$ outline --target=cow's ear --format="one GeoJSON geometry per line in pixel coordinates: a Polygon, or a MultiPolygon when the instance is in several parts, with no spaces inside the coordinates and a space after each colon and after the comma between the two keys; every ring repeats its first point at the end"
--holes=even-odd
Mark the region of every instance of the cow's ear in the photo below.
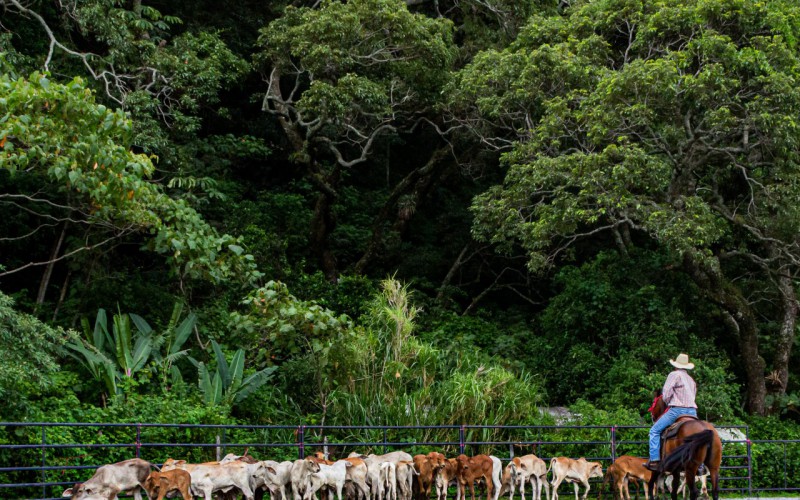
{"type": "Polygon", "coordinates": [[[69,497],[73,496],[73,488],[69,488],[65,490],[64,490],[62,494],[62,497],[69,497]]]}
{"type": "Polygon", "coordinates": [[[278,474],[277,473],[276,470],[272,467],[267,465],[266,470],[269,472],[274,475],[278,474]]]}

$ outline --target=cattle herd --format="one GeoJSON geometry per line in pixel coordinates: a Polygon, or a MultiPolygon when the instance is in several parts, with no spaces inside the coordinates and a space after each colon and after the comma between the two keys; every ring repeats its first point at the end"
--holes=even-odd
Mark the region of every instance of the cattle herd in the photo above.
{"type": "MultiPolygon", "coordinates": [[[[563,457],[552,458],[549,469],[543,460],[532,454],[513,458],[503,467],[501,459],[490,455],[460,456],[450,459],[437,452],[413,456],[400,450],[382,455],[360,455],[354,452],[347,458],[335,461],[327,460],[321,452],[301,460],[278,462],[269,460],[259,461],[248,455],[241,456],[229,455],[220,461],[192,464],[182,460],[168,459],[157,472],[149,462],[137,458],[100,467],[90,479],[64,491],[62,496],[77,500],[115,500],[120,493],[134,494],[135,500],[142,500],[141,490],[152,500],[181,496],[185,500],[200,497],[210,500],[215,496],[225,500],[238,498],[241,494],[247,500],[261,499],[267,491],[273,500],[302,500],[316,500],[319,492],[325,498],[335,494],[339,500],[386,500],[429,500],[431,491],[435,490],[437,500],[446,500],[449,487],[456,486],[456,500],[465,500],[467,488],[475,500],[475,484],[480,484],[485,488],[487,500],[496,500],[507,493],[512,500],[516,490],[524,500],[526,483],[531,487],[531,500],[540,500],[543,488],[548,499],[558,500],[558,486],[564,481],[572,483],[578,500],[579,484],[584,486],[583,500],[587,499],[590,478],[604,476],[601,463],[563,457]],[[548,484],[547,475],[552,473],[552,483],[548,484]]],[[[644,459],[625,455],[620,457],[607,469],[603,486],[611,480],[616,497],[629,500],[628,483],[649,482],[651,472],[643,467],[644,459]]],[[[706,498],[705,476],[699,475],[706,498]]],[[[685,484],[681,484],[686,498],[685,484]]]]}

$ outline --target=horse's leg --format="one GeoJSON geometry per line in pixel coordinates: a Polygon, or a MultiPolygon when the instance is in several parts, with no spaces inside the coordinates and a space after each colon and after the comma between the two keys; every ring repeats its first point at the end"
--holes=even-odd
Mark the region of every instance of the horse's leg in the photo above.
{"type": "MultiPolygon", "coordinates": [[[[689,490],[689,495],[691,500],[697,500],[698,491],[695,480],[696,468],[691,465],[689,465],[685,471],[685,488],[689,490]]],[[[686,492],[684,489],[684,496],[686,492]]]]}

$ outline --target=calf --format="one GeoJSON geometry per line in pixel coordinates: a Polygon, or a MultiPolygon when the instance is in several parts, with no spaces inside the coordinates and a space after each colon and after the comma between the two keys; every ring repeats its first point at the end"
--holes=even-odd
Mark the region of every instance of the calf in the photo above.
{"type": "Polygon", "coordinates": [[[550,487],[547,481],[547,468],[545,462],[533,454],[529,454],[519,457],[513,458],[512,462],[516,465],[517,477],[517,483],[520,488],[520,494],[523,500],[525,500],[525,483],[529,482],[532,489],[532,500],[541,500],[541,496],[542,488],[544,488],[547,500],[550,498],[550,487]]]}
{"type": "Polygon", "coordinates": [[[83,483],[77,483],[72,487],[63,491],[62,496],[75,500],[115,500],[120,492],[129,492],[133,493],[135,500],[142,500],[141,491],[150,471],[150,463],[140,459],[131,459],[120,462],[99,467],[91,478],[83,483]]]}
{"type": "MultiPolygon", "coordinates": [[[[626,499],[630,500],[629,486],[629,481],[634,480],[642,480],[645,484],[649,482],[652,475],[651,471],[645,468],[643,464],[645,459],[628,455],[624,455],[617,458],[613,464],[608,468],[603,485],[605,485],[611,478],[615,495],[619,495],[622,500],[626,499]]],[[[650,495],[645,487],[645,498],[648,499],[650,495]]]]}
{"type": "Polygon", "coordinates": [[[413,457],[413,462],[418,475],[415,482],[415,492],[416,500],[426,500],[430,497],[430,493],[433,482],[435,468],[438,464],[438,459],[431,460],[430,455],[418,454],[413,457]]]}
{"type": "Polygon", "coordinates": [[[492,474],[492,482],[494,493],[494,500],[497,500],[499,496],[501,487],[501,477],[503,474],[503,468],[501,460],[498,457],[490,455],[489,457],[491,460],[493,465],[492,474]]]}
{"type": "Polygon", "coordinates": [[[554,478],[552,483],[553,489],[552,500],[558,500],[558,488],[563,480],[573,483],[576,500],[578,500],[579,483],[585,487],[585,491],[582,500],[586,500],[590,488],[588,479],[592,477],[603,477],[602,465],[598,462],[588,462],[582,457],[577,460],[571,459],[567,457],[552,458],[549,470],[552,470],[554,478]]]}
{"type": "Polygon", "coordinates": [[[339,461],[346,461],[352,465],[346,468],[346,480],[354,485],[359,499],[363,496],[365,500],[370,500],[370,490],[367,484],[368,470],[366,463],[363,459],[356,457],[349,457],[339,461]]]}
{"type": "Polygon", "coordinates": [[[447,491],[450,485],[453,484],[457,487],[457,495],[456,500],[461,500],[462,493],[461,491],[459,479],[459,464],[456,458],[446,459],[444,464],[438,468],[435,482],[436,484],[436,492],[437,500],[447,500],[447,491]]]}
{"type": "MultiPolygon", "coordinates": [[[[704,475],[695,475],[695,482],[699,482],[701,485],[700,495],[706,498],[708,498],[707,480],[709,476],[708,470],[706,469],[704,475]]],[[[678,487],[677,494],[683,494],[683,498],[686,498],[689,488],[687,488],[685,475],[682,471],[680,474],[680,482],[678,487]]],[[[664,485],[671,490],[673,481],[671,475],[668,475],[664,480],[664,485]]]]}
{"type": "MultiPolygon", "coordinates": [[[[500,483],[500,488],[496,495],[498,497],[507,492],[509,493],[509,500],[513,500],[513,496],[515,491],[515,487],[518,480],[517,465],[512,461],[507,464],[502,473],[500,483]]],[[[524,500],[524,494],[522,499],[524,500]]]]}
{"type": "Polygon", "coordinates": [[[466,487],[469,486],[472,500],[475,500],[474,484],[476,480],[484,479],[487,489],[487,500],[492,500],[493,486],[493,481],[492,477],[494,466],[493,462],[489,456],[485,455],[477,455],[470,458],[462,454],[457,457],[459,468],[458,472],[462,498],[465,496],[466,487]]]}
{"type": "Polygon", "coordinates": [[[397,484],[399,491],[400,500],[412,500],[413,490],[413,477],[418,474],[415,469],[412,461],[397,461],[396,466],[397,484]]]}
{"type": "Polygon", "coordinates": [[[302,500],[306,497],[306,493],[308,482],[308,474],[321,470],[319,464],[315,461],[308,458],[295,460],[292,465],[290,472],[291,483],[294,500],[302,500]]]}
{"type": "Polygon", "coordinates": [[[278,462],[270,460],[264,460],[256,463],[251,470],[251,488],[254,492],[256,500],[259,500],[259,496],[263,494],[264,489],[268,490],[272,500],[287,500],[287,486],[291,486],[291,470],[293,463],[290,461],[278,462]]]}
{"type": "Polygon", "coordinates": [[[385,490],[387,500],[397,500],[397,476],[396,471],[397,465],[393,462],[382,462],[380,466],[382,473],[382,478],[384,482],[384,492],[385,490]]]}
{"type": "Polygon", "coordinates": [[[191,488],[193,496],[203,496],[205,500],[211,500],[214,492],[228,492],[236,488],[240,490],[247,500],[254,500],[254,494],[250,485],[251,476],[258,465],[235,461],[224,463],[213,462],[197,464],[187,464],[184,460],[176,461],[167,460],[161,470],[172,470],[176,468],[187,471],[191,477],[191,488]]]}
{"type": "Polygon", "coordinates": [[[193,497],[190,495],[191,477],[189,473],[184,470],[177,469],[161,472],[151,472],[144,482],[144,488],[150,500],[163,500],[168,493],[173,492],[178,492],[184,500],[192,500],[193,497]]]}
{"type": "Polygon", "coordinates": [[[321,487],[327,486],[336,490],[338,500],[342,500],[342,492],[346,479],[346,471],[348,467],[352,467],[352,463],[345,461],[337,461],[332,465],[318,464],[319,471],[308,474],[307,478],[308,482],[305,496],[306,500],[310,500],[316,493],[321,487]]]}
{"type": "Polygon", "coordinates": [[[389,461],[393,462],[404,461],[411,461],[413,460],[411,455],[402,451],[396,451],[381,455],[370,454],[365,456],[354,452],[349,455],[350,459],[356,457],[361,458],[367,462],[384,462],[389,461]]]}

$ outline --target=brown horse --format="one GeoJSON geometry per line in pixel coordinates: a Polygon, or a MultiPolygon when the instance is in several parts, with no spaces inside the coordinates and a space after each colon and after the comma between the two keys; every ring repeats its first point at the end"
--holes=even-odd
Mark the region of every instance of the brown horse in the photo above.
{"type": "MultiPolygon", "coordinates": [[[[687,487],[691,487],[690,494],[691,500],[697,500],[698,492],[695,482],[696,472],[701,463],[705,464],[710,473],[713,500],[719,500],[719,474],[722,456],[722,446],[720,438],[714,426],[710,422],[694,419],[687,421],[681,426],[677,435],[665,441],[661,451],[661,460],[658,470],[653,473],[648,484],[649,493],[653,499],[654,487],[660,476],[669,473],[676,479],[682,470],[685,474],[687,487]]],[[[663,400],[659,398],[655,403],[653,417],[656,421],[668,408],[663,400]]],[[[677,500],[677,481],[673,481],[672,500],[677,500]]]]}

